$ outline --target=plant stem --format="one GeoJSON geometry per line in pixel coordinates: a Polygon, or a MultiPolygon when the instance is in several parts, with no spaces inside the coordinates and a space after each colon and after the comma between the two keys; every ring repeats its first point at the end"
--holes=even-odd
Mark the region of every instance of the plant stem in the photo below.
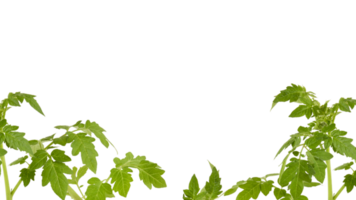
{"type": "Polygon", "coordinates": [[[77,186],[79,191],[81,194],[83,199],[85,199],[85,197],[78,184],[77,182],[76,184],[77,186]]]}
{"type": "Polygon", "coordinates": [[[20,179],[17,183],[15,187],[11,192],[11,196],[13,197],[16,191],[22,182],[22,179],[20,179]]]}
{"type": "MultiPolygon", "coordinates": [[[[327,170],[328,184],[328,200],[333,200],[332,184],[331,168],[330,160],[327,160],[326,162],[327,166],[327,170]]],[[[327,152],[330,153],[330,148],[331,147],[327,148],[327,152]]]]}
{"type": "Polygon", "coordinates": [[[74,190],[74,189],[69,186],[68,187],[68,195],[72,197],[73,200],[83,200],[74,190]]]}
{"type": "Polygon", "coordinates": [[[345,187],[345,183],[338,191],[334,197],[333,200],[336,200],[337,198],[344,189],[345,187]]]}
{"type": "MultiPolygon", "coordinates": [[[[6,194],[6,200],[12,200],[12,198],[11,194],[9,181],[8,176],[7,168],[5,158],[5,156],[1,156],[2,164],[3,171],[4,177],[5,186],[6,194]]],[[[3,148],[3,144],[1,142],[0,146],[1,150],[3,148]]]]}

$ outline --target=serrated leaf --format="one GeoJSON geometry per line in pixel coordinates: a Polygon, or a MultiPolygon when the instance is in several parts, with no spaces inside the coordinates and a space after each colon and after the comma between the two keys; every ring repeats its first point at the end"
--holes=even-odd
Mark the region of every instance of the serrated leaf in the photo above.
{"type": "Polygon", "coordinates": [[[21,157],[11,163],[10,162],[10,166],[16,165],[17,164],[21,164],[25,163],[27,158],[29,157],[27,155],[23,157],[21,157]]]}
{"type": "Polygon", "coordinates": [[[198,181],[195,175],[196,174],[194,174],[191,179],[189,183],[189,189],[183,190],[184,193],[183,198],[183,199],[188,200],[195,200],[198,194],[200,189],[198,181]]]}
{"type": "Polygon", "coordinates": [[[310,95],[312,93],[307,93],[305,87],[293,84],[290,84],[293,86],[288,86],[285,90],[279,91],[281,92],[277,95],[276,95],[274,100],[273,101],[271,111],[275,105],[279,102],[284,102],[288,101],[293,102],[297,102],[298,100],[302,102],[309,103],[309,100],[308,100],[306,95],[304,94],[308,94],[310,95]],[[304,97],[301,100],[300,98],[299,100],[300,96],[304,97]]]}
{"type": "Polygon", "coordinates": [[[35,139],[31,139],[27,142],[31,145],[35,145],[38,144],[38,141],[35,139]]]}
{"type": "Polygon", "coordinates": [[[261,191],[266,197],[272,189],[272,186],[274,182],[270,180],[269,181],[263,182],[261,185],[261,191]]]}
{"type": "Polygon", "coordinates": [[[98,154],[93,143],[96,140],[93,138],[88,136],[84,133],[75,134],[70,132],[68,132],[69,136],[69,140],[73,140],[72,145],[71,143],[72,151],[72,155],[75,156],[81,153],[82,162],[93,172],[96,173],[97,167],[97,163],[96,158],[98,154]]]}
{"type": "Polygon", "coordinates": [[[326,173],[325,175],[325,171],[327,167],[327,166],[324,162],[320,160],[316,160],[316,161],[313,165],[313,167],[315,171],[314,177],[320,182],[323,183],[326,173]]]}
{"type": "Polygon", "coordinates": [[[253,199],[257,199],[261,190],[261,186],[259,182],[255,181],[256,180],[248,179],[245,184],[238,186],[244,190],[240,192],[237,197],[236,200],[248,200],[252,197],[253,199]]]}
{"type": "Polygon", "coordinates": [[[288,146],[292,144],[295,140],[295,137],[291,137],[288,141],[284,143],[277,153],[275,157],[276,158],[284,149],[288,148],[288,146]]]}
{"type": "Polygon", "coordinates": [[[66,196],[68,187],[68,181],[64,173],[68,174],[72,174],[72,170],[67,166],[63,163],[59,162],[53,162],[52,160],[48,160],[44,166],[43,168],[42,177],[42,186],[46,186],[49,182],[50,183],[53,190],[62,200],[64,200],[66,196]]]}
{"type": "Polygon", "coordinates": [[[46,161],[47,163],[48,153],[44,150],[38,150],[31,159],[32,159],[32,161],[29,167],[31,169],[38,169],[45,165],[46,161]]]}
{"type": "Polygon", "coordinates": [[[56,149],[54,150],[53,150],[51,154],[52,158],[59,162],[67,162],[71,161],[71,158],[69,156],[65,155],[65,152],[61,150],[57,149],[56,149]]]}
{"type": "Polygon", "coordinates": [[[310,152],[313,156],[322,160],[329,160],[333,158],[333,155],[329,153],[324,150],[320,149],[312,149],[310,152]]]}
{"type": "Polygon", "coordinates": [[[163,175],[165,171],[159,168],[157,164],[146,160],[142,160],[136,168],[139,170],[139,174],[140,180],[142,180],[146,186],[150,189],[152,188],[152,185],[157,188],[162,188],[167,187],[166,183],[162,176],[163,175]]]}
{"type": "Polygon", "coordinates": [[[287,163],[286,168],[281,176],[282,180],[278,183],[282,186],[287,186],[288,184],[290,188],[289,192],[294,198],[301,194],[303,191],[303,181],[311,182],[309,175],[310,170],[308,161],[297,157],[292,157],[289,159],[289,163],[287,163]]]}
{"type": "Polygon", "coordinates": [[[114,183],[113,189],[115,192],[119,192],[120,195],[124,197],[127,197],[128,192],[131,186],[131,182],[133,181],[131,174],[129,174],[133,171],[127,167],[125,167],[120,169],[114,168],[111,171],[110,178],[111,176],[111,181],[112,185],[114,183]]]}
{"type": "Polygon", "coordinates": [[[92,132],[94,133],[96,137],[100,139],[101,143],[106,147],[108,148],[109,144],[107,139],[105,135],[102,133],[106,131],[95,122],[90,122],[88,119],[85,124],[85,128],[87,128],[92,132]]]}
{"type": "Polygon", "coordinates": [[[347,193],[351,192],[352,191],[354,187],[356,182],[356,178],[354,174],[350,175],[352,174],[347,174],[345,177],[344,181],[343,181],[346,187],[347,191],[347,193]]]}
{"type": "Polygon", "coordinates": [[[72,185],[76,185],[79,181],[82,178],[87,174],[88,170],[89,170],[87,166],[83,165],[81,165],[80,167],[79,165],[79,169],[77,166],[73,166],[72,169],[73,172],[69,179],[68,179],[70,184],[72,185]]]}
{"type": "Polygon", "coordinates": [[[346,112],[351,112],[348,104],[346,100],[344,99],[346,98],[340,98],[339,103],[339,109],[346,112]]]}
{"type": "Polygon", "coordinates": [[[292,111],[292,113],[288,116],[291,117],[301,117],[305,115],[307,110],[311,108],[305,105],[299,105],[296,109],[292,111]]]}
{"type": "Polygon", "coordinates": [[[34,98],[36,96],[25,94],[25,100],[29,103],[32,108],[33,108],[37,111],[44,116],[45,116],[41,108],[37,102],[34,98]]]}
{"type": "Polygon", "coordinates": [[[348,162],[350,163],[346,163],[342,165],[341,165],[334,169],[335,171],[338,170],[343,170],[341,169],[347,170],[351,168],[351,166],[355,163],[352,162],[348,162]]]}
{"type": "Polygon", "coordinates": [[[24,137],[25,133],[17,132],[6,132],[5,137],[5,139],[7,143],[12,148],[16,150],[24,151],[30,154],[31,156],[33,153],[33,152],[29,143],[24,137]]]}
{"type": "Polygon", "coordinates": [[[208,200],[212,200],[218,197],[218,195],[222,193],[221,189],[222,187],[221,182],[221,178],[219,177],[219,173],[215,167],[212,170],[212,172],[209,178],[209,182],[206,182],[205,189],[207,194],[206,195],[206,199],[208,200]]]}
{"type": "Polygon", "coordinates": [[[87,196],[86,200],[105,200],[107,195],[105,194],[112,194],[112,192],[111,185],[107,183],[104,183],[99,179],[95,177],[88,180],[89,185],[85,193],[87,196]]]}
{"type": "Polygon", "coordinates": [[[31,179],[34,181],[35,174],[35,170],[25,168],[24,167],[21,171],[20,175],[21,179],[23,182],[25,187],[30,183],[31,179]]]}
{"type": "Polygon", "coordinates": [[[54,138],[53,141],[54,144],[58,144],[62,146],[64,146],[68,143],[69,143],[68,139],[68,135],[62,135],[62,136],[58,138],[54,138]]]}
{"type": "Polygon", "coordinates": [[[336,127],[337,126],[333,123],[327,126],[322,128],[323,133],[324,132],[328,132],[333,131],[336,127]]]}
{"type": "Polygon", "coordinates": [[[356,147],[351,144],[352,140],[353,139],[342,137],[336,136],[338,137],[333,137],[333,141],[332,145],[336,152],[342,155],[347,155],[345,156],[350,157],[355,160],[356,160],[356,147]]]}
{"type": "Polygon", "coordinates": [[[224,196],[227,196],[232,194],[236,192],[239,186],[246,183],[246,181],[240,181],[238,182],[224,193],[224,196]]]}

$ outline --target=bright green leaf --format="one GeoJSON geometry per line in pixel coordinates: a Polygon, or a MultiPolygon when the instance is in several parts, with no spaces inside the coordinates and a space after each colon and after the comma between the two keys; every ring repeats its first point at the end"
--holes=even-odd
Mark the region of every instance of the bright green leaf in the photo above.
{"type": "Polygon", "coordinates": [[[97,167],[97,163],[96,158],[98,154],[93,143],[96,140],[93,138],[88,136],[84,133],[75,134],[70,132],[68,132],[69,136],[69,140],[74,140],[71,145],[72,149],[72,155],[75,156],[81,153],[82,162],[92,171],[96,174],[97,167]]]}
{"type": "Polygon", "coordinates": [[[45,165],[46,161],[47,163],[48,153],[44,150],[38,150],[31,159],[32,159],[32,162],[29,167],[31,169],[38,169],[45,165]]]}
{"type": "Polygon", "coordinates": [[[101,143],[106,147],[110,146],[109,145],[108,141],[106,137],[106,136],[102,133],[106,131],[95,122],[90,122],[88,119],[85,124],[85,128],[87,128],[92,132],[94,133],[96,137],[100,139],[101,143]]]}
{"type": "Polygon", "coordinates": [[[30,154],[31,156],[33,153],[33,152],[29,143],[24,137],[25,133],[17,132],[6,132],[5,136],[6,138],[6,142],[8,143],[10,147],[16,150],[24,151],[30,154]]]}
{"type": "Polygon", "coordinates": [[[88,182],[90,184],[87,189],[85,193],[87,196],[86,200],[105,200],[106,198],[106,194],[112,194],[112,192],[111,185],[107,183],[103,183],[100,179],[94,177],[94,178],[89,179],[88,182]]]}

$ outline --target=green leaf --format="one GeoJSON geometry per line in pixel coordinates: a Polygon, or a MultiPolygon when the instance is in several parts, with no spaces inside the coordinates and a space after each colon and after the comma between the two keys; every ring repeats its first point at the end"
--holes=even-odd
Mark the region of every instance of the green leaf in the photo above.
{"type": "Polygon", "coordinates": [[[281,186],[287,186],[290,181],[291,183],[290,188],[291,194],[295,200],[296,199],[301,195],[304,186],[303,181],[311,182],[311,174],[316,172],[312,171],[310,171],[310,166],[309,166],[307,161],[298,159],[292,158],[290,163],[286,166],[288,167],[284,172],[281,177],[280,182],[281,186]]]}
{"type": "Polygon", "coordinates": [[[1,148],[0,149],[0,157],[4,156],[5,154],[6,156],[7,151],[1,148]]]}
{"type": "Polygon", "coordinates": [[[272,186],[274,182],[270,180],[269,181],[263,182],[261,185],[261,191],[266,197],[272,189],[272,186]]]}
{"type": "Polygon", "coordinates": [[[113,168],[111,171],[110,178],[111,176],[111,181],[112,185],[114,183],[113,189],[115,192],[119,192],[120,195],[124,197],[127,197],[128,192],[131,186],[131,182],[133,181],[131,174],[132,170],[127,167],[123,167],[125,168],[116,169],[118,168],[113,168]]]}
{"type": "Polygon", "coordinates": [[[311,151],[307,151],[306,153],[308,160],[311,164],[314,164],[316,162],[314,156],[309,152],[311,151]]]}
{"type": "Polygon", "coordinates": [[[21,179],[23,182],[25,187],[30,183],[31,179],[34,181],[35,174],[35,170],[25,168],[24,167],[21,171],[20,175],[21,179]]]}
{"type": "Polygon", "coordinates": [[[333,131],[336,127],[337,126],[333,123],[323,128],[322,129],[323,132],[328,132],[333,131]]]}
{"type": "Polygon", "coordinates": [[[351,168],[351,166],[355,163],[351,162],[348,162],[350,163],[346,163],[342,165],[341,165],[334,169],[335,170],[343,170],[341,169],[347,170],[351,168]]]}
{"type": "Polygon", "coordinates": [[[23,157],[21,157],[11,163],[10,162],[10,166],[16,165],[17,164],[21,164],[25,163],[27,158],[29,157],[27,155],[23,157]]]}
{"type": "Polygon", "coordinates": [[[139,165],[141,161],[146,159],[145,156],[137,156],[135,159],[134,156],[131,152],[127,152],[129,153],[126,153],[126,157],[124,159],[114,158],[114,163],[116,164],[116,168],[130,167],[134,167],[135,168],[139,165]]]}
{"type": "Polygon", "coordinates": [[[274,191],[274,196],[275,196],[277,200],[285,196],[286,196],[286,190],[277,188],[275,188],[274,191]]]}
{"type": "Polygon", "coordinates": [[[84,177],[87,173],[89,169],[88,168],[88,167],[84,165],[80,165],[82,166],[79,166],[79,168],[76,166],[72,166],[72,170],[73,172],[68,180],[69,182],[69,184],[74,185],[78,184],[79,180],[84,177]]]}
{"type": "Polygon", "coordinates": [[[75,134],[70,132],[68,132],[69,136],[69,140],[73,140],[72,145],[71,143],[72,151],[72,155],[75,156],[81,153],[82,162],[93,172],[96,173],[97,167],[97,163],[96,158],[98,154],[93,143],[95,140],[94,138],[86,136],[86,134],[84,133],[75,134]]]}
{"type": "Polygon", "coordinates": [[[8,96],[8,101],[11,106],[20,106],[20,105],[19,101],[13,93],[9,93],[8,96]]]}
{"type": "Polygon", "coordinates": [[[248,200],[252,197],[253,199],[257,199],[261,190],[261,186],[259,181],[257,181],[254,179],[248,179],[245,184],[238,186],[244,190],[240,192],[237,197],[236,200],[248,200]]]}
{"type": "Polygon", "coordinates": [[[307,182],[305,182],[303,183],[305,187],[313,187],[321,185],[320,183],[316,182],[309,182],[311,183],[307,182]]]}
{"type": "Polygon", "coordinates": [[[16,150],[24,151],[30,154],[31,156],[33,153],[33,152],[29,143],[24,137],[25,133],[17,132],[6,132],[6,134],[5,134],[7,145],[8,143],[10,147],[16,150]]]}
{"type": "Polygon", "coordinates": [[[62,135],[62,136],[58,138],[54,138],[53,141],[54,144],[58,144],[64,146],[68,143],[69,143],[68,139],[68,135],[62,135]]]}
{"type": "Polygon", "coordinates": [[[42,186],[46,186],[49,182],[50,183],[53,190],[62,200],[64,200],[66,196],[68,187],[68,181],[64,173],[68,174],[72,174],[72,170],[67,166],[63,163],[59,162],[53,162],[52,160],[48,160],[44,166],[43,168],[42,177],[42,186]]]}
{"type": "Polygon", "coordinates": [[[157,188],[162,188],[167,187],[165,180],[162,177],[165,171],[161,169],[160,168],[157,164],[146,160],[142,160],[136,168],[139,170],[139,174],[140,180],[142,180],[146,186],[150,189],[152,188],[152,185],[157,188]]]}
{"type": "Polygon", "coordinates": [[[103,183],[100,179],[94,177],[94,178],[89,179],[88,182],[90,184],[87,189],[85,193],[87,196],[86,200],[105,200],[106,198],[106,194],[112,194],[112,192],[111,185],[107,183],[103,183]]]}
{"type": "Polygon", "coordinates": [[[198,194],[200,189],[198,181],[195,175],[196,174],[194,174],[191,179],[189,185],[189,189],[187,190],[183,190],[184,193],[183,198],[183,199],[188,200],[195,200],[198,194]]]}
{"type": "Polygon", "coordinates": [[[1,121],[0,119],[0,129],[4,127],[7,123],[7,120],[6,119],[2,119],[1,121]]]}
{"type": "Polygon", "coordinates": [[[305,142],[306,145],[312,149],[313,149],[320,145],[323,140],[327,138],[328,137],[324,134],[319,132],[315,132],[313,136],[308,138],[305,142]]]}
{"type": "Polygon", "coordinates": [[[61,150],[56,149],[52,151],[51,155],[56,161],[61,162],[66,162],[71,161],[71,158],[66,155],[65,156],[65,152],[61,150]]]}
{"type": "Polygon", "coordinates": [[[48,136],[39,140],[42,142],[54,141],[53,140],[55,134],[48,136]]]}
{"type": "Polygon", "coordinates": [[[236,192],[239,186],[246,183],[246,181],[240,181],[238,182],[224,193],[224,196],[227,196],[232,194],[236,192]]]}
{"type": "Polygon", "coordinates": [[[355,174],[347,174],[345,177],[344,181],[343,181],[346,187],[347,191],[347,193],[351,192],[354,187],[356,184],[356,179],[355,174]]]}
{"type": "Polygon", "coordinates": [[[38,150],[31,159],[32,159],[32,161],[29,167],[31,169],[38,169],[45,165],[46,161],[47,163],[48,153],[44,150],[38,150]]]}
{"type": "Polygon", "coordinates": [[[105,135],[102,133],[106,131],[95,122],[90,122],[88,119],[85,124],[85,128],[88,128],[91,132],[95,134],[96,137],[100,139],[101,143],[106,147],[108,148],[109,144],[107,139],[105,135]]]}
{"type": "Polygon", "coordinates": [[[205,188],[206,192],[206,199],[208,200],[212,200],[218,197],[218,195],[222,193],[221,189],[222,187],[221,182],[221,178],[219,177],[219,173],[215,167],[212,170],[212,172],[209,178],[209,182],[206,182],[205,188]]]}
{"type": "Polygon", "coordinates": [[[351,112],[349,107],[348,100],[347,100],[344,98],[340,98],[339,103],[339,109],[346,112],[351,112]]]}
{"type": "Polygon", "coordinates": [[[309,109],[311,108],[305,105],[301,105],[299,106],[294,110],[292,112],[289,116],[290,117],[301,117],[305,115],[308,109],[309,109]]]}
{"type": "Polygon", "coordinates": [[[38,144],[38,141],[35,139],[31,139],[27,142],[31,145],[35,145],[38,144]]]}
{"type": "Polygon", "coordinates": [[[350,157],[355,160],[356,160],[356,147],[351,144],[352,140],[353,139],[342,137],[340,137],[338,136],[333,138],[333,141],[332,145],[335,151],[340,154],[343,155],[347,155],[345,156],[350,157]]]}
{"type": "Polygon", "coordinates": [[[306,91],[305,87],[293,84],[290,84],[293,86],[289,86],[284,90],[280,91],[280,94],[276,95],[274,100],[273,101],[271,111],[275,105],[279,102],[284,102],[288,101],[293,102],[297,102],[299,98],[299,100],[299,101],[304,103],[309,104],[309,96],[311,96],[312,95],[307,96],[306,94],[308,94],[306,91]],[[303,98],[300,99],[300,96],[301,97],[303,98]]]}
{"type": "Polygon", "coordinates": [[[68,130],[72,127],[71,126],[61,125],[57,125],[59,126],[55,126],[54,128],[59,129],[63,129],[67,131],[70,131],[68,130]]]}
{"type": "Polygon", "coordinates": [[[320,149],[312,149],[310,152],[313,156],[318,158],[322,160],[329,160],[333,158],[333,155],[329,153],[324,150],[320,149]]]}
{"type": "Polygon", "coordinates": [[[325,171],[327,167],[327,166],[324,162],[320,160],[316,160],[316,161],[313,165],[313,167],[315,171],[314,177],[320,182],[323,183],[323,182],[325,178],[325,171]]]}
{"type": "Polygon", "coordinates": [[[338,136],[343,136],[347,134],[347,132],[346,131],[334,130],[331,132],[331,136],[335,137],[338,136]]]}
{"type": "Polygon", "coordinates": [[[284,143],[277,153],[275,157],[276,158],[284,149],[288,148],[288,146],[292,144],[295,140],[295,137],[291,137],[288,141],[284,143]]]}

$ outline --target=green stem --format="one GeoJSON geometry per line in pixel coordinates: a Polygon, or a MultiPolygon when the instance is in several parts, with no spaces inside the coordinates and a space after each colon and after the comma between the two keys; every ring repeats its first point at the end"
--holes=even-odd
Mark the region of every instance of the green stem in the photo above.
{"type": "Polygon", "coordinates": [[[334,197],[333,199],[336,200],[337,198],[344,189],[345,187],[345,183],[338,191],[334,197]]]}
{"type": "Polygon", "coordinates": [[[83,199],[85,199],[85,197],[78,184],[77,182],[76,185],[77,186],[79,191],[81,194],[83,199]]]}
{"type": "Polygon", "coordinates": [[[11,192],[12,197],[13,197],[16,191],[22,182],[22,179],[20,179],[17,183],[15,187],[11,192]]]}
{"type": "MultiPolygon", "coordinates": [[[[327,170],[328,184],[328,200],[333,200],[332,182],[331,167],[330,160],[327,160],[326,162],[327,166],[327,170]]],[[[327,152],[330,153],[330,148],[327,148],[327,152]]]]}
{"type": "Polygon", "coordinates": [[[74,190],[74,189],[69,186],[68,187],[68,195],[72,197],[73,200],[85,200],[81,198],[74,190]]]}
{"type": "MultiPolygon", "coordinates": [[[[9,181],[7,169],[6,163],[5,156],[1,156],[2,164],[3,171],[4,177],[5,186],[6,194],[6,200],[12,200],[12,198],[11,194],[9,181]]],[[[1,148],[3,148],[3,144],[1,142],[0,147],[1,148]]]]}

